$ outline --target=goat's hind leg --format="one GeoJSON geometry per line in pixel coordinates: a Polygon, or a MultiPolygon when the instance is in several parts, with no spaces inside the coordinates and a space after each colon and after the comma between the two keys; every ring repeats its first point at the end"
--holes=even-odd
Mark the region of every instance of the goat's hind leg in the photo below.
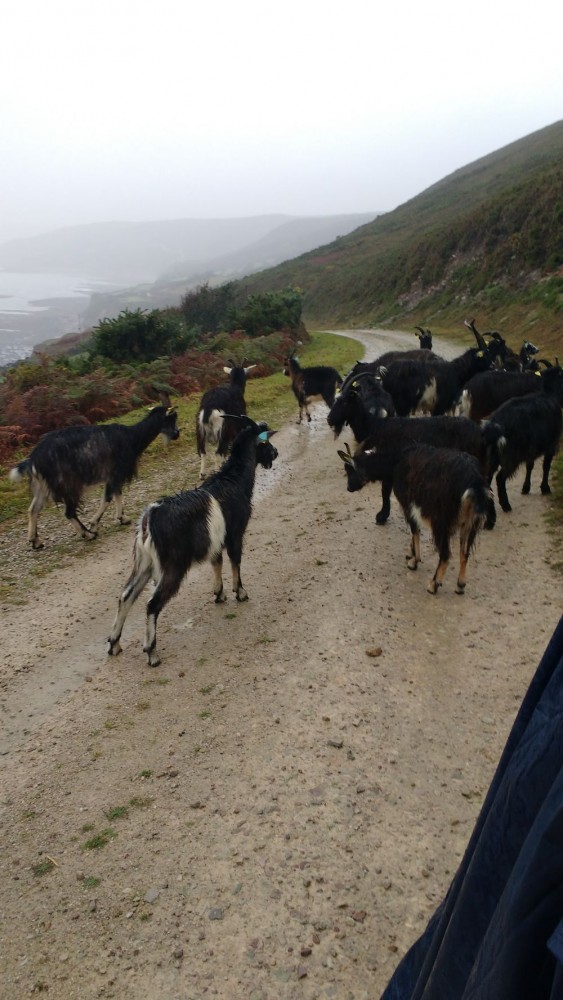
{"type": "Polygon", "coordinates": [[[545,453],[543,461],[543,473],[540,488],[542,494],[547,495],[551,494],[551,489],[548,480],[552,461],[556,451],[549,451],[545,453]]]}
{"type": "Polygon", "coordinates": [[[119,600],[118,609],[111,633],[107,640],[109,644],[108,655],[118,655],[121,651],[120,639],[125,620],[132,606],[142,592],[151,577],[152,567],[150,563],[145,563],[140,565],[136,562],[132,573],[125,587],[119,600]]]}
{"type": "Polygon", "coordinates": [[[442,585],[448,566],[451,555],[449,543],[449,537],[443,537],[440,541],[436,539],[439,556],[439,562],[435,572],[427,587],[428,592],[434,595],[442,585]]]}
{"type": "Polygon", "coordinates": [[[523,495],[529,495],[531,488],[531,477],[534,465],[534,461],[532,460],[527,462],[526,463],[526,472],[524,482],[521,491],[523,495]]]}
{"type": "Polygon", "coordinates": [[[161,661],[156,650],[156,630],[157,620],[164,607],[177,592],[184,576],[173,569],[164,572],[157,585],[153,595],[147,605],[146,630],[146,641],[143,649],[147,654],[149,667],[158,667],[161,661]]]}
{"type": "Polygon", "coordinates": [[[224,591],[222,576],[223,558],[222,553],[220,553],[212,560],[212,564],[214,575],[214,585],[213,590],[215,602],[218,604],[226,601],[227,597],[224,591]]]}
{"type": "Polygon", "coordinates": [[[413,521],[408,521],[411,532],[411,537],[410,546],[406,555],[408,569],[415,571],[418,565],[421,561],[420,552],[420,531],[417,524],[413,521]]]}
{"type": "Polygon", "coordinates": [[[467,566],[470,553],[474,543],[478,528],[473,521],[461,525],[460,530],[460,565],[458,577],[455,589],[456,594],[461,595],[465,594],[467,566]]]}
{"type": "Polygon", "coordinates": [[[242,584],[240,572],[240,566],[242,555],[242,539],[240,544],[228,541],[226,546],[228,555],[231,563],[233,583],[233,590],[239,603],[248,600],[248,595],[242,584]]]}
{"type": "Polygon", "coordinates": [[[49,494],[46,486],[43,480],[33,477],[31,481],[32,496],[33,496],[31,503],[28,509],[28,540],[34,550],[39,550],[44,547],[44,543],[40,542],[38,536],[38,518],[47,500],[49,494]]]}

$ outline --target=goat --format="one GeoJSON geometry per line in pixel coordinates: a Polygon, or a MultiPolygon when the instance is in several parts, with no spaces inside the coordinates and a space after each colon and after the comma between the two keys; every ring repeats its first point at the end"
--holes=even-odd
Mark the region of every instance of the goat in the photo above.
{"type": "Polygon", "coordinates": [[[90,426],[73,426],[52,431],[43,436],[27,458],[12,469],[9,475],[12,481],[17,482],[28,477],[32,498],[28,513],[28,540],[34,550],[45,547],[38,537],[38,518],[48,499],[64,504],[66,518],[71,521],[80,535],[89,541],[97,536],[97,528],[108,505],[115,499],[117,523],[125,525],[131,521],[123,515],[122,489],[136,476],[140,456],[160,433],[166,442],[177,439],[179,435],[176,413],[167,394],[161,393],[162,405],[154,407],[142,420],[129,427],[118,423],[90,426]],[[84,487],[105,483],[101,506],[87,527],[79,517],[84,487]]]}
{"type": "Polygon", "coordinates": [[[383,386],[392,398],[398,415],[407,416],[418,411],[442,415],[452,410],[459,396],[461,389],[471,376],[490,367],[491,355],[488,350],[471,348],[451,361],[438,361],[430,360],[423,362],[411,359],[394,361],[380,370],[383,380],[383,386]]]}
{"type": "Polygon", "coordinates": [[[425,329],[420,326],[415,326],[415,330],[419,331],[417,335],[419,339],[420,348],[426,350],[432,350],[432,334],[429,329],[425,329]]]}
{"type": "Polygon", "coordinates": [[[207,390],[202,397],[196,419],[196,435],[197,453],[201,460],[200,467],[200,479],[204,479],[206,474],[207,459],[206,446],[216,446],[216,457],[223,457],[227,455],[230,447],[240,428],[236,420],[223,419],[225,413],[239,417],[247,414],[244,393],[247,374],[255,365],[245,366],[246,358],[238,365],[230,358],[228,362],[229,367],[224,366],[224,372],[229,375],[230,383],[213,387],[207,390]]]}
{"type": "Polygon", "coordinates": [[[224,418],[238,421],[242,428],[233,443],[230,455],[219,471],[211,475],[198,488],[162,498],[146,507],[141,516],[135,537],[133,569],[120,598],[117,613],[110,636],[108,654],[117,656],[121,651],[120,639],[126,616],[151,577],[157,585],[147,605],[146,620],[146,641],[143,649],[147,653],[149,666],[156,667],[160,662],[156,649],[156,627],[159,614],[178,590],[193,563],[211,562],[214,573],[214,594],[216,604],[225,601],[222,578],[223,552],[225,547],[231,563],[233,578],[233,589],[239,602],[248,600],[248,595],[242,584],[240,570],[244,534],[252,511],[252,497],[257,463],[269,470],[278,453],[269,440],[275,432],[268,429],[266,423],[256,423],[248,417],[229,414],[224,418]]]}
{"type": "Polygon", "coordinates": [[[512,398],[525,396],[539,391],[546,372],[510,372],[496,369],[475,374],[464,386],[458,399],[456,410],[459,414],[479,423],[484,418],[489,416],[503,403],[512,398]]]}
{"type": "Polygon", "coordinates": [[[415,571],[420,561],[420,531],[422,521],[430,524],[434,544],[439,554],[438,566],[427,587],[429,593],[436,594],[443,581],[451,555],[450,539],[458,528],[460,533],[460,565],[455,592],[461,595],[465,591],[467,562],[478,532],[483,526],[491,528],[495,524],[496,514],[491,491],[475,457],[462,452],[420,444],[397,451],[387,452],[370,451],[353,456],[342,451],[337,452],[345,464],[349,491],[354,492],[362,488],[367,482],[390,481],[411,532],[411,541],[407,556],[407,567],[415,571]]]}
{"type": "MultiPolygon", "coordinates": [[[[471,421],[465,418],[442,415],[431,419],[424,417],[392,417],[373,421],[369,435],[356,452],[356,456],[374,449],[383,452],[395,452],[416,444],[421,444],[468,453],[476,458],[485,477],[490,474],[493,446],[485,441],[481,429],[471,421]]],[[[381,492],[382,506],[376,516],[376,524],[383,525],[388,520],[390,513],[390,499],[392,488],[392,479],[382,479],[381,492]]]]}
{"type": "Polygon", "coordinates": [[[531,476],[535,460],[543,455],[543,472],[540,488],[542,494],[546,495],[551,493],[548,479],[552,460],[557,451],[562,432],[563,370],[557,363],[542,374],[541,391],[523,397],[510,399],[493,412],[489,420],[485,421],[483,432],[485,438],[497,451],[490,470],[490,480],[499,467],[496,480],[499,503],[503,511],[510,512],[511,508],[506,489],[506,482],[513,476],[520,465],[526,463],[526,474],[522,489],[522,494],[529,494],[531,486],[531,476]]]}
{"type": "Polygon", "coordinates": [[[342,385],[343,379],[335,368],[327,366],[314,366],[302,368],[297,357],[293,352],[284,360],[283,374],[291,378],[291,385],[299,407],[299,418],[297,422],[301,424],[304,410],[310,423],[311,417],[308,406],[311,401],[322,398],[330,410],[334,402],[337,388],[342,385]]]}
{"type": "Polygon", "coordinates": [[[327,422],[337,439],[345,424],[349,425],[357,442],[364,440],[370,433],[373,423],[382,418],[396,415],[391,396],[383,389],[381,378],[365,372],[352,379],[346,379],[327,416],[327,422]]]}

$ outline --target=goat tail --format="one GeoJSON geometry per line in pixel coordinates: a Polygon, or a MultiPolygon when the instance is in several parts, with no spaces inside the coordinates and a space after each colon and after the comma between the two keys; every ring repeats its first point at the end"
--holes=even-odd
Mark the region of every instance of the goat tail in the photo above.
{"type": "Polygon", "coordinates": [[[462,497],[460,512],[460,526],[468,531],[474,540],[479,530],[483,527],[487,530],[492,530],[496,522],[496,510],[492,490],[484,483],[467,489],[462,497]]]}
{"type": "Polygon", "coordinates": [[[20,482],[25,478],[31,479],[32,471],[30,460],[26,459],[21,462],[10,470],[9,475],[10,480],[16,483],[20,482]]]}

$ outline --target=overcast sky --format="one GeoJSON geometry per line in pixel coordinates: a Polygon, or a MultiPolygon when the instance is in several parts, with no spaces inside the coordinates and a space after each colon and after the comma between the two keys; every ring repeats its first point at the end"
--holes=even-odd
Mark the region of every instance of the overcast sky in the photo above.
{"type": "Polygon", "coordinates": [[[259,0],[3,0],[0,43],[0,241],[69,225],[99,221],[231,217],[274,213],[310,215],[390,210],[457,168],[563,117],[562,8],[561,0],[496,0],[403,2],[286,0],[278,5],[259,0]]]}

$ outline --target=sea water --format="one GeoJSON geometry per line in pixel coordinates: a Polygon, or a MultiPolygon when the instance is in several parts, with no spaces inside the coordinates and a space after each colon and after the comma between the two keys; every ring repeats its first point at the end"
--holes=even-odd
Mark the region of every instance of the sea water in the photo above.
{"type": "MultiPolygon", "coordinates": [[[[112,289],[116,286],[95,278],[59,273],[23,273],[0,270],[0,366],[29,356],[35,344],[52,336],[41,327],[41,314],[47,314],[50,305],[55,305],[57,300],[76,299],[76,308],[71,310],[71,322],[77,324],[72,328],[79,329],[79,315],[87,308],[90,296],[93,292],[112,289]],[[33,316],[33,323],[24,321],[33,316]]],[[[71,329],[61,329],[60,335],[71,331],[71,329]]]]}

